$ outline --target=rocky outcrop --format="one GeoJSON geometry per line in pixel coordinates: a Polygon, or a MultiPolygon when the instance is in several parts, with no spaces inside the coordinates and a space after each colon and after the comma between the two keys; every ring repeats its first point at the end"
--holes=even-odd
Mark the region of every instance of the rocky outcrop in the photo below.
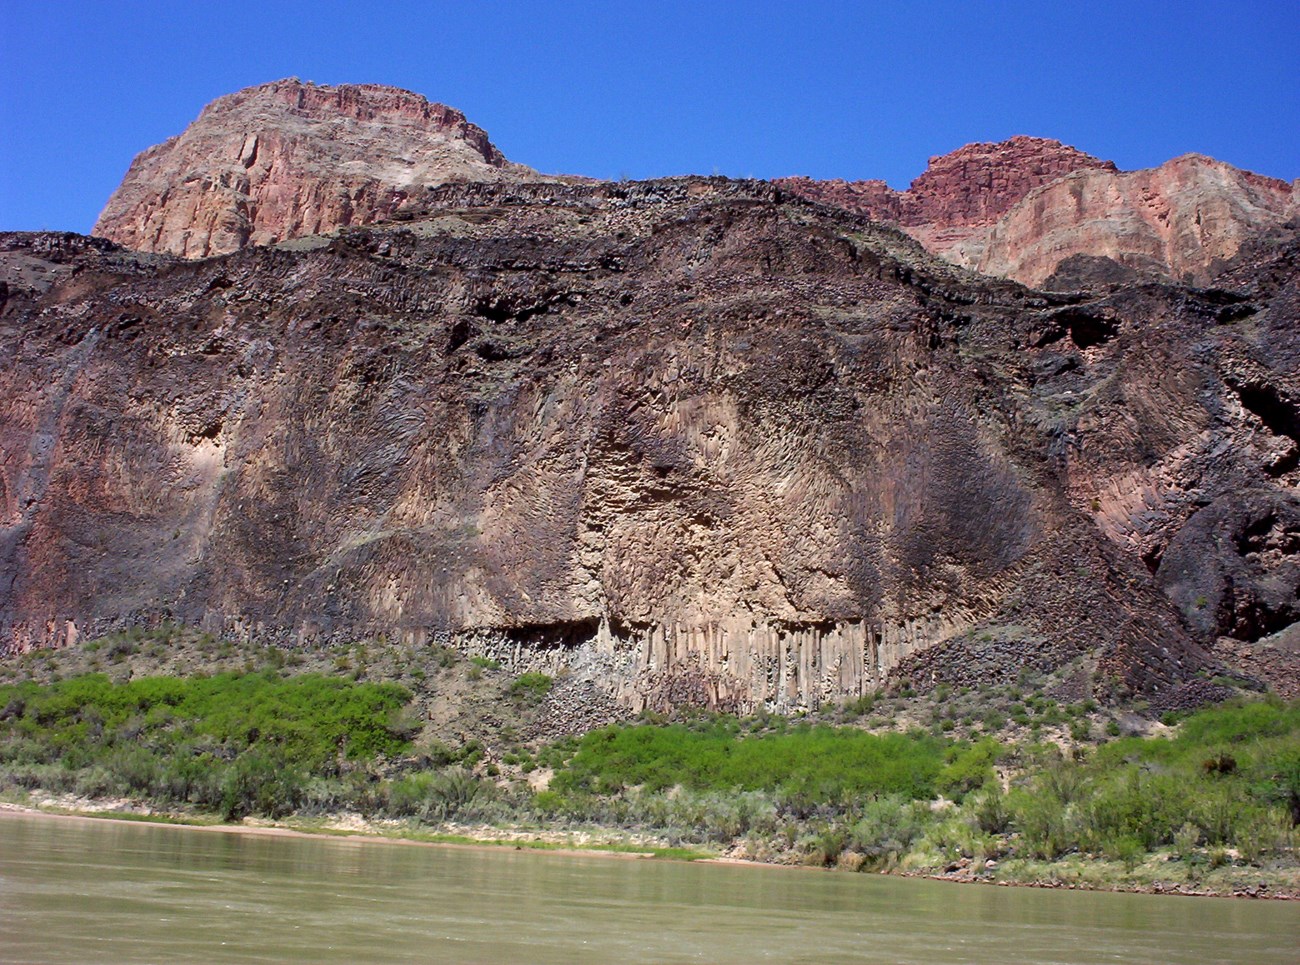
{"type": "Polygon", "coordinates": [[[509,162],[459,113],[395,88],[280,82],[221,98],[182,135],[138,157],[91,238],[49,234],[0,235],[0,650],[58,646],[126,624],[170,620],[289,646],[383,635],[416,646],[446,644],[559,676],[594,708],[806,708],[897,682],[978,684],[1068,665],[1082,692],[1126,683],[1162,706],[1200,699],[1196,674],[1228,660],[1275,683],[1293,668],[1300,516],[1300,297],[1291,187],[1196,157],[1131,175],[1058,142],[1021,137],[936,158],[906,193],[877,182],[741,182],[696,177],[622,184],[544,178],[509,162]],[[1157,274],[1218,286],[1124,285],[1157,274]],[[1058,293],[1035,293],[993,274],[1018,277],[1058,293]]]}
{"type": "Polygon", "coordinates": [[[780,178],[775,183],[804,197],[843,207],[871,218],[897,224],[933,253],[969,268],[980,259],[990,226],[1031,192],[1073,172],[1089,170],[1116,171],[1115,166],[1057,141],[1020,135],[1003,142],[971,144],[945,155],[930,158],[927,168],[906,191],[895,191],[882,181],[818,181],[806,178],[780,178]]]}
{"type": "Polygon", "coordinates": [[[1016,136],[999,144],[974,144],[934,159],[907,191],[898,192],[879,181],[849,182],[787,178],[777,183],[800,195],[896,224],[934,253],[960,266],[1038,287],[1065,289],[1099,283],[1123,283],[1143,276],[1206,285],[1255,237],[1297,217],[1295,186],[1197,155],[1183,156],[1154,169],[1128,172],[1055,141],[1016,136]]]}
{"type": "MultiPolygon", "coordinates": [[[[428,206],[430,191],[447,182],[537,181],[537,172],[510,162],[459,112],[404,90],[376,85],[319,86],[286,79],[235,93],[211,103],[181,135],[139,154],[98,220],[93,233],[135,250],[199,258],[336,231],[341,228],[406,218],[428,206]]],[[[1191,154],[1150,170],[1124,173],[1105,161],[1053,140],[1018,135],[1004,142],[972,144],[931,161],[907,191],[895,191],[881,181],[852,182],[786,178],[775,183],[795,194],[898,225],[931,252],[966,268],[1036,286],[1062,289],[1155,276],[1206,285],[1252,237],[1297,216],[1293,186],[1191,154]]]]}
{"type": "Polygon", "coordinates": [[[1029,193],[999,220],[987,235],[978,258],[967,258],[965,264],[986,273],[1012,278],[1032,286],[1044,286],[1065,260],[1077,255],[1104,258],[1147,277],[1171,278],[1195,285],[1208,285],[1252,237],[1284,222],[1293,215],[1293,185],[1248,172],[1200,155],[1186,155],[1153,169],[1130,172],[1079,171],[1029,193]]]}
{"type": "Polygon", "coordinates": [[[201,258],[288,239],[391,219],[431,186],[454,180],[535,179],[535,171],[508,162],[483,131],[455,110],[408,91],[377,85],[319,86],[290,79],[246,89],[213,101],[183,133],[138,155],[101,215],[93,233],[135,250],[201,258]]]}
{"type": "Polygon", "coordinates": [[[294,646],[326,636],[441,642],[588,681],[626,706],[800,707],[870,691],[888,680],[1011,680],[1023,666],[1056,667],[1074,660],[1162,699],[1214,659],[1206,648],[1243,627],[1234,603],[1199,609],[1199,599],[1251,577],[1251,632],[1275,633],[1292,612],[1272,588],[1287,570],[1297,476],[1292,401],[1300,398],[1293,245],[1260,255],[1237,290],[1201,293],[1157,286],[1050,297],[954,270],[893,229],[762,183],[676,179],[632,184],[450,183],[426,192],[405,223],[342,230],[337,237],[195,261],[133,253],[73,236],[4,235],[0,251],[0,630],[9,649],[56,644],[125,623],[169,619],[294,646]],[[1262,543],[1209,566],[1228,533],[1266,531],[1262,543]],[[1199,515],[1229,500],[1232,514],[1199,515]]]}

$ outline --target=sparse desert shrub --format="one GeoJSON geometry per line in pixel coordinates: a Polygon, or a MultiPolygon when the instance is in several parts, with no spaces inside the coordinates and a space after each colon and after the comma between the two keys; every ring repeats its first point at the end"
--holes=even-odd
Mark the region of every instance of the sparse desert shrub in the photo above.
{"type": "Polygon", "coordinates": [[[527,672],[516,678],[511,684],[509,690],[511,695],[530,703],[538,703],[543,700],[553,687],[553,678],[549,675],[537,672],[527,672]]]}

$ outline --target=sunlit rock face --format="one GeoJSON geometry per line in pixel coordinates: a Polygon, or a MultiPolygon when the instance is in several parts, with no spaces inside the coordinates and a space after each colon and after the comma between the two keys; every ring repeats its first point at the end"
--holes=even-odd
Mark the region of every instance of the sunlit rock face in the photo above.
{"type": "Polygon", "coordinates": [[[538,177],[530,169],[508,162],[482,129],[468,122],[461,112],[405,90],[378,85],[319,86],[294,80],[284,80],[236,92],[212,102],[183,133],[138,155],[101,215],[92,233],[133,249],[197,258],[392,218],[432,186],[451,181],[527,180],[538,177]]]}
{"type": "Polygon", "coordinates": [[[1145,277],[1205,285],[1254,238],[1297,217],[1295,186],[1198,155],[1186,155],[1155,168],[1129,172],[1056,141],[1019,135],[1004,142],[973,144],[934,159],[907,191],[894,191],[881,181],[850,182],[789,178],[777,182],[797,194],[898,225],[933,253],[963,267],[1037,287],[1066,289],[1098,282],[1123,282],[1145,277]]]}
{"type": "MultiPolygon", "coordinates": [[[[802,185],[687,178],[619,184],[544,179],[509,163],[460,114],[399,90],[278,82],[218,100],[182,137],[143,154],[106,211],[97,238],[47,234],[0,235],[0,648],[56,646],[127,624],[169,619],[294,647],[329,637],[451,644],[521,668],[568,674],[632,707],[803,708],[870,692],[888,682],[980,684],[1077,662],[1081,687],[1143,689],[1157,706],[1195,698],[1224,655],[1267,677],[1295,676],[1286,634],[1293,627],[1300,419],[1295,241],[1283,226],[1213,256],[1214,290],[1115,284],[1116,271],[1148,271],[1115,251],[1066,258],[1075,291],[1048,295],[953,267],[900,231],[802,185]]],[[[1064,186],[1133,177],[1060,144],[1025,138],[938,158],[905,199],[882,185],[844,188],[887,208],[908,233],[964,264],[995,257],[1025,208],[1064,186]]],[[[1034,230],[1050,241],[1073,230],[1045,209],[1034,230]]],[[[1233,175],[1198,159],[1184,181],[1233,175]]],[[[1019,247],[1017,273],[1048,270],[1019,247]]]]}
{"type": "Polygon", "coordinates": [[[1295,214],[1292,184],[1246,172],[1204,156],[1186,155],[1155,168],[1131,172],[1088,170],[1077,172],[1031,192],[993,225],[978,259],[970,259],[968,266],[1038,287],[1049,285],[1063,262],[1078,254],[1105,259],[1141,275],[1176,279],[1193,285],[1208,285],[1256,234],[1283,223],[1295,214]]]}

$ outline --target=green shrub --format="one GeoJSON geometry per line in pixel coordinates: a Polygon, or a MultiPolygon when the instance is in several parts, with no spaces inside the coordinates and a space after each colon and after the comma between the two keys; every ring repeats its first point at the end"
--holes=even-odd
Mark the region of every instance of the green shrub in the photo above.
{"type": "Polygon", "coordinates": [[[526,672],[518,677],[511,683],[509,691],[512,696],[523,699],[528,702],[535,703],[541,702],[551,690],[553,685],[553,678],[547,674],[536,672],[526,672]]]}
{"type": "Polygon", "coordinates": [[[704,721],[696,730],[681,724],[658,727],[650,725],[613,725],[590,732],[578,741],[571,755],[549,763],[558,770],[552,786],[563,793],[612,794],[634,785],[657,791],[678,785],[699,790],[780,790],[787,804],[801,810],[870,793],[900,794],[909,798],[928,798],[933,795],[947,745],[936,738],[892,733],[876,735],[855,729],[801,724],[784,732],[739,734],[734,723],[704,721]]]}
{"type": "Polygon", "coordinates": [[[994,764],[1001,755],[1001,747],[996,741],[986,738],[973,745],[960,745],[951,749],[948,754],[949,761],[937,777],[936,786],[940,792],[958,801],[967,793],[982,786],[992,778],[994,764]]]}
{"type": "Polygon", "coordinates": [[[274,818],[283,816],[296,810],[302,800],[304,777],[281,756],[256,749],[240,756],[227,770],[221,789],[220,813],[225,820],[237,820],[249,814],[259,814],[274,818]]]}
{"type": "Polygon", "coordinates": [[[1108,839],[1102,850],[1106,857],[1121,862],[1127,872],[1131,873],[1142,860],[1148,849],[1138,837],[1131,835],[1122,835],[1108,839]]]}
{"type": "Polygon", "coordinates": [[[1036,793],[1019,787],[1008,794],[1007,806],[1012,816],[1013,826],[1019,830],[1021,845],[1028,856],[1053,861],[1064,854],[1074,846],[1075,839],[1067,821],[1067,807],[1058,799],[1047,793],[1036,793]]]}
{"type": "Polygon", "coordinates": [[[872,866],[887,863],[906,853],[922,833],[929,820],[928,810],[923,805],[913,803],[898,795],[884,795],[872,799],[864,805],[860,819],[853,824],[848,842],[850,847],[868,857],[872,866]]]}
{"type": "Polygon", "coordinates": [[[407,749],[414,722],[401,711],[409,695],[399,687],[385,684],[361,684],[315,675],[281,678],[269,672],[188,678],[146,677],[118,683],[94,674],[40,685],[29,683],[0,688],[0,706],[22,708],[0,723],[0,762],[28,756],[41,760],[62,762],[84,794],[129,794],[168,803],[187,803],[216,809],[233,818],[252,813],[279,815],[297,806],[299,784],[307,772],[330,773],[343,761],[367,760],[407,749]]]}

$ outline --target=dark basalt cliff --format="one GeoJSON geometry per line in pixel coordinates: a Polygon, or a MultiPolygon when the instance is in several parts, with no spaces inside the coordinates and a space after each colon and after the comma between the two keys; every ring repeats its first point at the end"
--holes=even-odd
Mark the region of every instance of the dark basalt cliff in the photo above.
{"type": "Polygon", "coordinates": [[[1276,238],[1208,291],[1150,284],[1092,294],[1046,295],[950,267],[895,230],[756,182],[676,179],[623,185],[471,184],[433,188],[408,221],[197,261],[135,253],[77,235],[0,235],[0,634],[9,650],[50,645],[126,623],[168,618],[295,646],[324,635],[450,642],[526,667],[567,668],[634,706],[681,703],[792,708],[871,690],[889,677],[982,683],[1082,657],[1098,682],[1119,678],[1166,703],[1197,696],[1197,672],[1227,660],[1286,677],[1294,671],[1279,640],[1299,617],[1300,350],[1295,242],[1276,238]]]}

